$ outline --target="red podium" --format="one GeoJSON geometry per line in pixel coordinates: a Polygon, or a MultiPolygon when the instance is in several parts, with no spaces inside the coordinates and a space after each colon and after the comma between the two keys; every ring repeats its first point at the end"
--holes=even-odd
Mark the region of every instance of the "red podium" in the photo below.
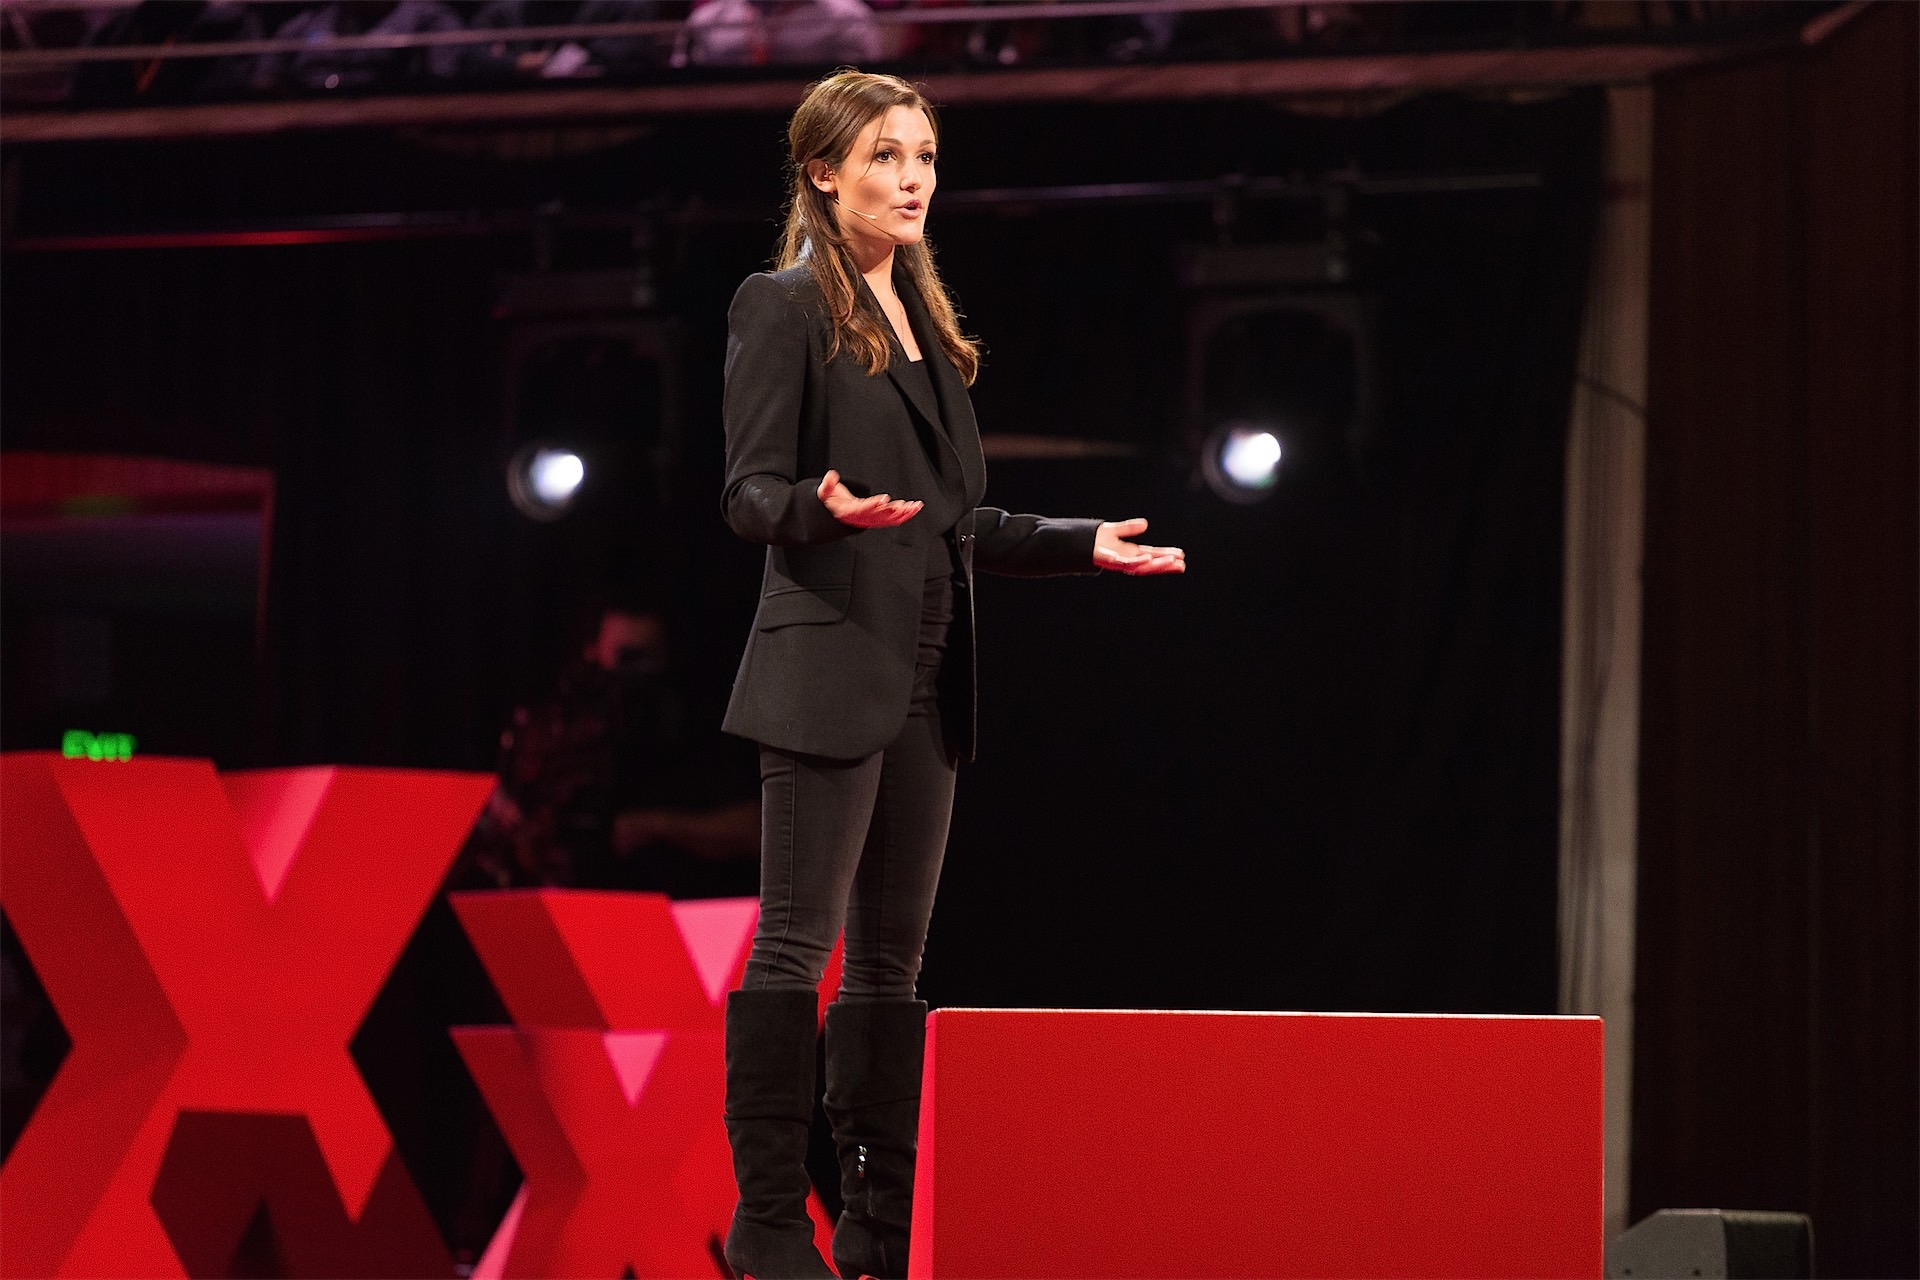
{"type": "Polygon", "coordinates": [[[1602,1025],[1591,1018],[942,1009],[929,1020],[910,1276],[929,1277],[1598,1277],[1602,1274],[1602,1025]]]}

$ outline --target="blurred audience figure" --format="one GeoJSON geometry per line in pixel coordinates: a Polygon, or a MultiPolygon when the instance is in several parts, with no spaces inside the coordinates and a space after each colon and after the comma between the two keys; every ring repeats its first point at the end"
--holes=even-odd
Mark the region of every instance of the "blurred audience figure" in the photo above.
{"type": "Polygon", "coordinates": [[[516,29],[573,25],[582,26],[648,22],[661,18],[658,0],[586,0],[571,12],[553,0],[486,0],[469,17],[469,29],[499,32],[500,39],[481,45],[466,45],[461,52],[463,73],[482,79],[591,79],[609,75],[635,75],[664,64],[671,45],[665,40],[644,34],[587,37],[582,40],[516,40],[509,38],[516,29]]]}
{"type": "Polygon", "coordinates": [[[826,67],[842,63],[872,62],[882,55],[880,29],[866,0],[705,0],[690,13],[671,59],[673,66],[744,66],[790,64],[826,67]]]}
{"type": "Polygon", "coordinates": [[[551,43],[544,44],[508,38],[516,29],[538,25],[538,15],[528,12],[528,0],[485,0],[469,17],[468,29],[495,31],[500,37],[489,43],[463,46],[461,53],[463,74],[479,80],[498,80],[524,76],[538,76],[554,50],[551,43]]]}
{"type": "MultiPolygon", "coordinates": [[[[669,50],[663,41],[650,37],[629,36],[625,37],[600,37],[588,40],[585,47],[592,59],[591,66],[616,75],[634,74],[663,64],[669,50]]],[[[660,7],[654,0],[585,0],[573,20],[583,25],[640,22],[658,19],[660,7]]],[[[550,69],[547,78],[555,78],[550,69]]]]}
{"type": "Polygon", "coordinates": [[[517,708],[502,738],[498,785],[469,838],[453,887],[573,887],[660,891],[676,897],[749,896],[756,892],[759,830],[758,778],[750,747],[720,734],[718,713],[697,714],[693,697],[676,674],[665,612],[643,602],[626,600],[603,604],[579,656],[567,666],[552,696],[517,708]]]}
{"type": "MultiPolygon", "coordinates": [[[[668,610],[642,595],[604,596],[583,612],[575,638],[579,645],[549,695],[516,708],[501,738],[497,784],[445,884],[448,891],[552,887],[663,892],[675,898],[754,897],[758,888],[759,782],[755,747],[720,733],[722,691],[708,699],[676,662],[668,610]]],[[[443,1194],[437,1206],[461,1275],[470,1274],[517,1189],[518,1176],[507,1148],[452,1049],[448,1026],[505,1021],[507,1016],[442,893],[429,910],[383,994],[389,1038],[421,1037],[410,1060],[430,1063],[408,1079],[432,1082],[408,1109],[407,1149],[443,1194]]]]}
{"type": "Polygon", "coordinates": [[[410,78],[452,79],[459,70],[461,56],[458,47],[445,45],[411,49],[336,50],[326,46],[335,39],[357,35],[401,36],[457,32],[464,28],[458,13],[440,0],[401,0],[372,20],[379,7],[353,6],[337,1],[300,9],[274,30],[274,39],[306,41],[316,48],[293,54],[264,54],[255,61],[250,82],[255,89],[290,88],[308,91],[349,92],[410,78]]]}

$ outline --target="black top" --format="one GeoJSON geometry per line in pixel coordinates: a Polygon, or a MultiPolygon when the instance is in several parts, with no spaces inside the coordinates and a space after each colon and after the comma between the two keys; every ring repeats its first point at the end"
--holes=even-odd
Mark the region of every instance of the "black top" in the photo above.
{"type": "MultiPolygon", "coordinates": [[[[926,540],[927,556],[917,661],[922,668],[936,665],[946,645],[947,630],[953,619],[952,559],[945,536],[933,536],[926,540]]],[[[938,404],[926,360],[909,360],[897,345],[892,358],[893,371],[920,391],[922,403],[938,404]]],[[[921,441],[929,462],[946,487],[955,484],[942,442],[928,433],[921,441]]],[[[930,494],[927,506],[917,520],[933,514],[936,525],[946,513],[930,494]]],[[[901,393],[918,428],[924,415],[918,412],[906,390],[901,393]]],[[[945,429],[936,412],[933,421],[924,424],[943,437],[945,429]]],[[[944,535],[954,522],[949,520],[945,529],[927,531],[944,535]]]]}
{"type": "MultiPolygon", "coordinates": [[[[937,398],[925,358],[915,360],[907,359],[903,349],[896,344],[893,349],[892,360],[894,371],[914,383],[914,389],[925,393],[921,398],[924,403],[937,406],[937,398]]],[[[937,451],[931,457],[937,466],[940,460],[937,451]]],[[[944,424],[936,422],[934,426],[944,431],[944,424]]],[[[909,407],[915,407],[910,398],[909,407]]]]}
{"type": "Polygon", "coordinates": [[[964,492],[965,481],[955,465],[955,454],[946,423],[942,420],[928,359],[909,360],[897,341],[893,343],[889,371],[932,476],[935,491],[910,495],[925,501],[925,507],[914,521],[915,533],[941,543],[954,526],[965,511],[964,492]]]}

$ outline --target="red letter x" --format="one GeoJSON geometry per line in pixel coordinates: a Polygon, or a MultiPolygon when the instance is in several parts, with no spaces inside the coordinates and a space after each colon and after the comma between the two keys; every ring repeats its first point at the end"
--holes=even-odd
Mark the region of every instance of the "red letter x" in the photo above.
{"type": "Polygon", "coordinates": [[[70,1035],[72,1049],[0,1174],[0,1200],[8,1206],[0,1269],[6,1276],[164,1276],[183,1272],[148,1198],[180,1110],[283,1113],[306,1116],[348,1213],[357,1218],[391,1150],[391,1136],[349,1055],[348,1045],[493,784],[489,776],[322,768],[217,776],[205,761],[155,759],[107,763],[9,754],[0,765],[5,801],[4,907],[70,1035]]]}
{"type": "MultiPolygon", "coordinates": [[[[661,895],[541,890],[453,895],[454,906],[517,1026],[453,1029],[456,1042],[526,1176],[526,1185],[475,1277],[479,1276],[683,1276],[719,1273],[714,1250],[732,1215],[735,1195],[724,1123],[724,994],[739,982],[758,911],[753,899],[671,902],[661,895]]],[[[822,990],[837,991],[839,954],[836,950],[822,990]]]]}

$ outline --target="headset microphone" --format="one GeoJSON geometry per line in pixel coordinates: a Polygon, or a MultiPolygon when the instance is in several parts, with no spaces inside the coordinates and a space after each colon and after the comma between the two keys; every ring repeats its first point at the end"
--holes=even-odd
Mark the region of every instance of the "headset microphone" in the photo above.
{"type": "Polygon", "coordinates": [[[873,222],[877,223],[879,219],[878,215],[872,214],[844,205],[836,195],[834,198],[835,203],[841,207],[873,222]]]}
{"type": "Polygon", "coordinates": [[[879,231],[891,241],[898,243],[904,243],[895,233],[879,225],[881,220],[878,215],[868,213],[844,204],[836,194],[832,197],[836,205],[865,219],[874,224],[879,231]]]}

